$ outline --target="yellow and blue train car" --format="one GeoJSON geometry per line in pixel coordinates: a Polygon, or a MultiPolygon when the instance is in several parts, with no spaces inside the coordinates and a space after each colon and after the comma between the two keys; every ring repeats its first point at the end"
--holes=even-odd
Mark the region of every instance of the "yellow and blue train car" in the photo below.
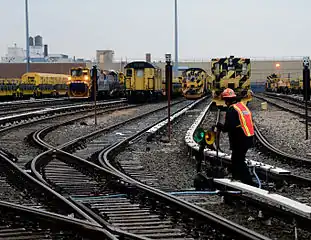
{"type": "Polygon", "coordinates": [[[31,97],[40,98],[46,96],[56,97],[61,96],[67,96],[67,87],[68,75],[62,74],[43,73],[33,72],[29,72],[22,75],[20,84],[19,84],[17,96],[21,98],[26,97],[31,97]]]}
{"type": "Polygon", "coordinates": [[[142,61],[135,61],[130,63],[125,66],[125,87],[126,95],[129,100],[139,100],[156,99],[162,95],[162,73],[161,69],[154,65],[148,62],[142,61]]]}
{"type": "Polygon", "coordinates": [[[233,89],[236,93],[238,98],[243,102],[246,103],[252,100],[252,93],[250,89],[251,66],[251,62],[249,58],[239,58],[232,56],[228,57],[222,58],[216,58],[212,59],[211,64],[212,80],[211,89],[212,87],[213,104],[219,107],[225,107],[224,99],[222,101],[221,94],[224,89],[229,88],[233,89]]]}
{"type": "Polygon", "coordinates": [[[21,80],[22,79],[12,78],[3,78],[1,79],[0,80],[0,98],[4,99],[8,98],[9,99],[15,99],[17,96],[19,91],[19,87],[21,80]]]}

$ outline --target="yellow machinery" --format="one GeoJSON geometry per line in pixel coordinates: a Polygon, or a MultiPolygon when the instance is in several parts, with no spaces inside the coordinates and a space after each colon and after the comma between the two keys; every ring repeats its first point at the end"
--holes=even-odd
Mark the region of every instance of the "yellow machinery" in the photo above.
{"type": "MultiPolygon", "coordinates": [[[[182,77],[179,77],[172,79],[172,97],[177,97],[182,96],[182,77]]],[[[166,80],[163,80],[162,83],[162,92],[163,96],[166,96],[166,80]]]]}
{"type": "Polygon", "coordinates": [[[222,58],[212,59],[212,63],[211,67],[212,73],[212,90],[213,102],[216,106],[221,107],[225,107],[224,99],[222,101],[221,94],[225,88],[229,88],[233,89],[236,93],[238,98],[243,102],[246,103],[252,100],[252,93],[250,89],[250,84],[251,66],[250,59],[244,58],[235,58],[233,55],[228,58],[222,58]]]}
{"type": "Polygon", "coordinates": [[[157,98],[162,95],[162,74],[161,69],[150,63],[142,61],[137,61],[129,63],[125,67],[125,84],[126,94],[129,99],[138,99],[145,100],[149,98],[157,98]]]}
{"type": "Polygon", "coordinates": [[[270,75],[267,78],[266,84],[265,85],[266,91],[271,92],[277,92],[277,82],[279,81],[280,77],[280,75],[274,73],[270,75]]]}
{"type": "Polygon", "coordinates": [[[295,79],[291,79],[290,82],[291,93],[301,94],[303,91],[303,78],[304,77],[300,76],[299,77],[295,79]]]}
{"type": "Polygon", "coordinates": [[[182,88],[183,96],[188,99],[196,99],[200,98],[206,94],[207,90],[208,75],[205,70],[204,70],[200,68],[190,68],[182,72],[183,79],[182,82],[182,88]]]}
{"type": "Polygon", "coordinates": [[[182,94],[182,77],[176,77],[178,78],[174,78],[172,81],[172,88],[173,96],[181,96],[182,94]]]}
{"type": "Polygon", "coordinates": [[[119,72],[119,81],[121,85],[124,85],[125,83],[125,76],[123,72],[119,72]]]}
{"type": "Polygon", "coordinates": [[[19,91],[18,87],[21,81],[21,79],[12,79],[6,78],[4,79],[0,79],[0,97],[5,98],[16,98],[17,95],[19,91]]]}
{"type": "Polygon", "coordinates": [[[299,94],[302,93],[303,89],[303,80],[302,76],[300,76],[295,78],[291,78],[289,73],[287,77],[282,77],[280,76],[282,75],[273,73],[267,77],[266,86],[266,91],[269,92],[282,93],[286,94],[293,93],[299,94]]]}
{"type": "Polygon", "coordinates": [[[66,84],[68,80],[68,75],[62,74],[41,73],[35,72],[29,72],[22,75],[21,82],[18,89],[19,90],[18,97],[29,96],[37,97],[50,96],[54,97],[67,95],[67,86],[66,84]]]}

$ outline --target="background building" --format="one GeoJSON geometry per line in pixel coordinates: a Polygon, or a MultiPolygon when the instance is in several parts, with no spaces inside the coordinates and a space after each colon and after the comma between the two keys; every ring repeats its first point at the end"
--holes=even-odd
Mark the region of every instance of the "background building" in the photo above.
{"type": "MultiPolygon", "coordinates": [[[[55,62],[65,63],[70,62],[74,62],[76,61],[75,57],[71,58],[68,55],[60,53],[58,54],[50,54],[48,50],[48,46],[47,44],[43,44],[43,40],[42,36],[38,35],[34,37],[30,36],[29,39],[29,48],[30,62],[32,63],[55,62]]],[[[14,46],[12,47],[8,47],[7,54],[3,57],[1,57],[1,62],[4,63],[22,63],[27,62],[26,59],[26,50],[14,44],[14,46]]],[[[79,62],[87,62],[87,60],[83,59],[79,59],[78,63],[79,62]]]]}
{"type": "MultiPolygon", "coordinates": [[[[35,72],[50,73],[69,74],[70,69],[73,67],[86,67],[86,63],[34,63],[30,64],[30,71],[35,72]]],[[[0,63],[0,78],[20,78],[26,71],[26,63],[0,63]]]]}

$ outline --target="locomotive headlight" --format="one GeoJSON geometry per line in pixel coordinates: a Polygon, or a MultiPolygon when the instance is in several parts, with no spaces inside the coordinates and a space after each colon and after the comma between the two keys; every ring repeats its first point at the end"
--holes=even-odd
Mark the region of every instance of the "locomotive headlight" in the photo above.
{"type": "Polygon", "coordinates": [[[70,75],[68,78],[68,81],[72,80],[71,79],[70,75]]]}
{"type": "Polygon", "coordinates": [[[88,76],[85,76],[84,79],[86,81],[89,79],[88,76]]]}

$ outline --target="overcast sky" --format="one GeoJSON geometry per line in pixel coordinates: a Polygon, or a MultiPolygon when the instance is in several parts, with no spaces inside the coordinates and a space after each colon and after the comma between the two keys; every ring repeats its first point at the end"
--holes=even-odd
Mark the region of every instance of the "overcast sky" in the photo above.
{"type": "MultiPolygon", "coordinates": [[[[49,53],[64,53],[72,56],[90,58],[94,57],[96,49],[111,49],[115,51],[115,57],[119,59],[126,56],[130,59],[143,58],[146,52],[150,52],[153,58],[163,58],[166,52],[174,53],[174,0],[29,0],[29,13],[30,35],[42,35],[44,44],[49,44],[49,53]]],[[[179,22],[179,55],[181,59],[208,59],[212,57],[229,55],[266,57],[281,56],[296,56],[311,55],[311,23],[310,18],[311,0],[178,0],[179,22]]],[[[1,29],[0,46],[0,56],[5,55],[7,47],[15,43],[19,46],[25,47],[25,27],[24,0],[0,0],[0,25],[1,29]]]]}

